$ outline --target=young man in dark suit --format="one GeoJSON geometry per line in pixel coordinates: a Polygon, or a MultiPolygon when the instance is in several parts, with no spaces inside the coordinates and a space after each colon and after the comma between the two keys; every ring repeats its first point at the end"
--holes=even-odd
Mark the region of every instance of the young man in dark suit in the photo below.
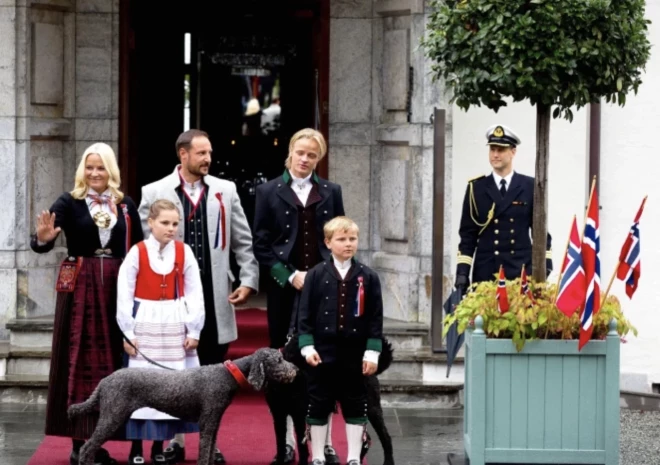
{"type": "MultiPolygon", "coordinates": [[[[268,269],[272,278],[267,291],[267,307],[270,347],[281,348],[286,343],[289,332],[295,330],[297,303],[308,271],[321,261],[330,259],[330,254],[324,243],[323,227],[326,222],[337,216],[345,215],[341,187],[318,176],[315,172],[317,164],[326,155],[327,145],[323,135],[316,130],[307,128],[299,131],[292,136],[289,145],[289,154],[285,163],[286,169],[282,175],[257,187],[255,203],[254,236],[254,254],[260,264],[268,269]]],[[[287,450],[286,463],[293,462],[295,445],[292,420],[287,418],[287,450]]],[[[338,463],[329,431],[325,450],[327,464],[338,463]]]]}
{"type": "Polygon", "coordinates": [[[382,346],[383,308],[380,280],[375,271],[353,259],[357,249],[359,228],[353,221],[345,217],[338,217],[325,224],[325,241],[333,256],[314,267],[307,275],[300,302],[298,326],[300,350],[309,365],[308,378],[309,407],[307,416],[312,444],[312,465],[324,465],[323,442],[326,436],[328,413],[332,411],[336,402],[340,403],[346,426],[346,434],[348,446],[347,465],[359,465],[362,442],[367,422],[367,396],[364,376],[375,374],[382,346]]]}

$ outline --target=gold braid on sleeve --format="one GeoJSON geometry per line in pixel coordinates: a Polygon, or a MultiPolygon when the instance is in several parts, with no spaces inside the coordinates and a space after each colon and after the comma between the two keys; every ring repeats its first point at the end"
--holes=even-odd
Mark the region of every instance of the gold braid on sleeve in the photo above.
{"type": "Polygon", "coordinates": [[[491,208],[488,212],[487,218],[484,223],[479,223],[475,217],[475,211],[477,216],[479,215],[478,209],[477,207],[475,197],[474,199],[473,183],[469,183],[470,189],[470,215],[472,220],[476,225],[481,227],[481,228],[478,234],[479,235],[482,233],[491,221],[494,215],[495,203],[493,203],[491,208]]]}

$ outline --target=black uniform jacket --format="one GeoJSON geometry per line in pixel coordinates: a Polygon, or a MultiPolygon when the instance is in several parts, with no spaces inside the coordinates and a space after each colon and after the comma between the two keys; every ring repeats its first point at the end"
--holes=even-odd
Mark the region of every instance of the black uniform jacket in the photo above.
{"type": "MultiPolygon", "coordinates": [[[[501,264],[507,279],[514,279],[521,275],[523,264],[529,276],[532,272],[532,249],[531,232],[533,217],[534,178],[513,172],[508,190],[503,198],[492,174],[473,179],[468,184],[464,200],[459,232],[460,239],[458,254],[457,274],[469,274],[472,265],[472,282],[476,283],[495,279],[494,275],[498,273],[501,264]]],[[[546,266],[548,274],[552,269],[551,250],[551,237],[548,233],[546,248],[546,266]]]]}
{"type": "Polygon", "coordinates": [[[338,345],[355,347],[357,357],[362,357],[364,350],[382,351],[383,306],[380,280],[376,272],[354,259],[352,265],[343,281],[335,268],[331,258],[315,266],[307,274],[301,297],[298,318],[299,344],[301,348],[312,344],[324,362],[334,361],[338,345]],[[362,316],[355,316],[360,279],[361,279],[365,298],[362,316]],[[340,307],[345,297],[345,307],[340,307]]]}
{"type": "MultiPolygon", "coordinates": [[[[96,251],[102,249],[100,241],[98,227],[94,222],[85,199],[74,199],[68,192],[61,195],[50,208],[50,213],[55,213],[55,227],[60,227],[65,235],[69,257],[93,257],[96,251]]],[[[139,215],[135,204],[130,197],[125,196],[117,207],[117,222],[113,228],[111,237],[105,249],[110,249],[112,257],[123,258],[126,254],[126,224],[121,204],[125,205],[131,222],[130,229],[130,246],[143,240],[143,234],[139,215]]],[[[45,253],[53,249],[56,240],[54,240],[39,247],[35,233],[31,238],[31,249],[38,253],[45,253]]]]}
{"type": "MultiPolygon", "coordinates": [[[[257,187],[254,226],[254,253],[259,263],[270,268],[270,273],[280,286],[285,287],[288,283],[288,278],[295,270],[290,260],[298,232],[298,210],[293,191],[289,185],[291,178],[287,169],[283,175],[257,187]]],[[[325,223],[335,217],[344,215],[344,210],[341,187],[327,180],[320,178],[314,173],[312,177],[312,182],[317,184],[318,190],[321,200],[316,205],[316,217],[317,239],[320,255],[325,260],[330,259],[330,253],[323,241],[323,227],[325,223]]]]}

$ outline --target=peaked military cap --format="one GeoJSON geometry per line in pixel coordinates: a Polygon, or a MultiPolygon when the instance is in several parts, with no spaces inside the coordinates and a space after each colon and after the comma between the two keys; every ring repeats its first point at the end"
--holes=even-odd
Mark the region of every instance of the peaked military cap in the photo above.
{"type": "Polygon", "coordinates": [[[493,125],[486,130],[487,145],[494,145],[508,147],[515,147],[521,144],[520,138],[508,127],[503,125],[493,125]]]}

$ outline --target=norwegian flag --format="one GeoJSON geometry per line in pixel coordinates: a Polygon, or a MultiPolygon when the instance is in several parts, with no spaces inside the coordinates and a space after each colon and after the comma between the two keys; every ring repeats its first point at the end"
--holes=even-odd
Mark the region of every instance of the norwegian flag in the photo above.
{"type": "Polygon", "coordinates": [[[585,275],[582,260],[580,238],[576,219],[574,215],[569,242],[562,270],[562,276],[555,305],[561,311],[569,317],[578,309],[582,306],[585,301],[586,287],[585,275]]]}
{"type": "Polygon", "coordinates": [[[587,344],[591,337],[593,330],[593,319],[600,309],[600,261],[599,256],[600,248],[598,196],[592,186],[592,192],[588,209],[585,230],[582,245],[582,258],[584,266],[586,286],[585,302],[580,315],[580,332],[578,349],[580,350],[587,344]]]}
{"type": "Polygon", "coordinates": [[[617,271],[617,278],[626,282],[626,293],[630,299],[636,291],[641,273],[640,248],[640,241],[639,222],[646,200],[646,196],[642,202],[637,213],[632,226],[620,253],[619,264],[617,271]]]}
{"type": "Polygon", "coordinates": [[[359,275],[358,280],[358,291],[356,297],[355,305],[354,310],[354,317],[360,317],[364,315],[365,307],[365,293],[363,281],[363,277],[359,275]]]}
{"type": "Polygon", "coordinates": [[[498,285],[496,296],[498,304],[498,309],[502,315],[503,314],[509,311],[509,305],[507,292],[506,287],[506,282],[504,272],[502,266],[500,266],[498,285]]]}
{"type": "Polygon", "coordinates": [[[523,266],[521,274],[521,289],[520,294],[523,295],[527,295],[527,296],[531,301],[532,305],[536,304],[535,300],[532,293],[529,285],[528,278],[524,265],[523,266]]]}

